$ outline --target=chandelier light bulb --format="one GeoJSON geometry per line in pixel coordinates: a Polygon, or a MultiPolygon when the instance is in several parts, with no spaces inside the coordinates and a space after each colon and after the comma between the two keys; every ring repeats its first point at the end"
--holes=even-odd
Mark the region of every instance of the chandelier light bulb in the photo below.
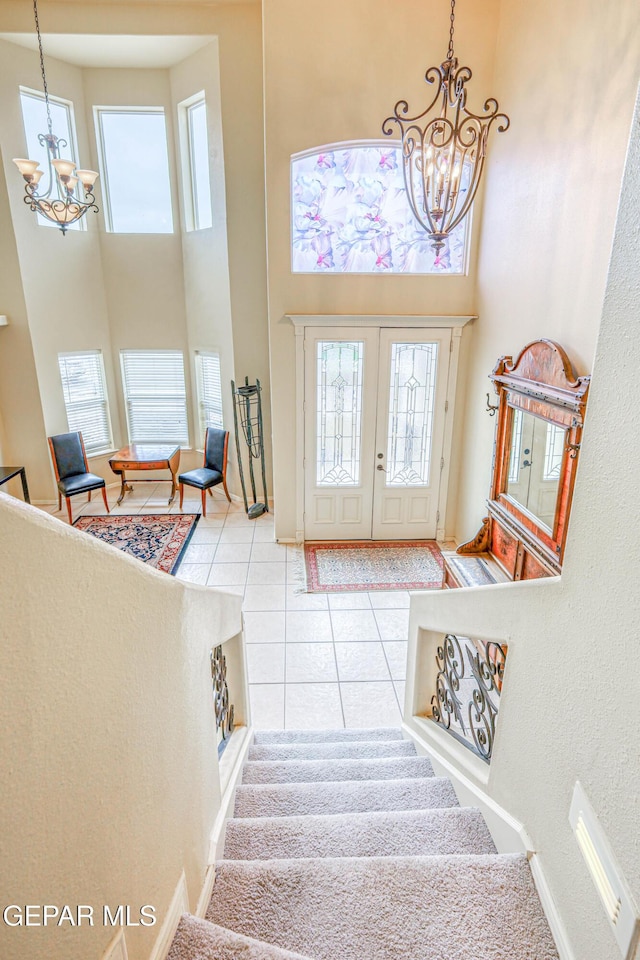
{"type": "Polygon", "coordinates": [[[52,159],[52,166],[56,169],[58,176],[62,179],[71,177],[75,169],[75,162],[58,158],[56,159],[52,159]]]}
{"type": "Polygon", "coordinates": [[[86,192],[89,193],[99,175],[98,172],[90,170],[84,170],[76,169],[76,175],[82,183],[86,192]]]}

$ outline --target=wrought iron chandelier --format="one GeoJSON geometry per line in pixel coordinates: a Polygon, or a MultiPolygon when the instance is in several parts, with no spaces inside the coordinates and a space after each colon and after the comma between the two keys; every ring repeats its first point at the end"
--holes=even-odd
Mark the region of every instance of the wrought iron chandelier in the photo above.
{"type": "Polygon", "coordinates": [[[24,202],[35,212],[40,214],[60,228],[64,234],[70,225],[80,220],[89,209],[98,210],[93,193],[94,184],[99,175],[96,171],[76,169],[76,162],[60,158],[60,148],[69,146],[67,141],[56,136],[53,132],[37,7],[37,0],[33,0],[34,14],[47,116],[48,133],[38,135],[39,143],[47,148],[48,178],[45,190],[39,191],[39,184],[45,172],[39,168],[39,161],[27,159],[12,159],[26,182],[24,202]],[[84,198],[80,196],[79,183],[84,191],[84,198]]]}
{"type": "Polygon", "coordinates": [[[382,132],[389,137],[399,128],[402,139],[403,170],[407,196],[412,212],[431,240],[435,254],[439,254],[450,234],[469,212],[479,186],[486,156],[487,143],[491,126],[497,121],[497,132],[504,132],[509,126],[509,117],[499,112],[499,104],[493,97],[485,101],[482,115],[477,115],[468,110],[466,85],[473,73],[468,67],[459,67],[453,44],[455,12],[455,0],[451,0],[449,45],[445,61],[439,66],[428,67],[424,80],[429,84],[437,84],[435,95],[427,108],[415,117],[408,116],[409,108],[406,100],[396,102],[393,115],[384,120],[382,132]]]}

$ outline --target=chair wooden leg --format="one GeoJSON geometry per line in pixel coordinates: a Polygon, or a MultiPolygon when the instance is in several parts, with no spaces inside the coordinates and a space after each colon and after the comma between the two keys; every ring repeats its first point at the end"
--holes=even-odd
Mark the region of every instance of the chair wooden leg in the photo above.
{"type": "Polygon", "coordinates": [[[89,492],[88,490],[88,502],[91,502],[92,493],[91,489],[89,492]]]}
{"type": "Polygon", "coordinates": [[[202,489],[201,493],[202,509],[202,514],[206,519],[206,490],[202,489]]]}
{"type": "Polygon", "coordinates": [[[107,498],[106,489],[106,487],[102,487],[102,494],[105,506],[108,513],[110,513],[110,510],[107,498]]]}
{"type": "Polygon", "coordinates": [[[179,507],[182,512],[183,505],[184,489],[184,485],[181,481],[179,484],[179,507]]]}
{"type": "Polygon", "coordinates": [[[62,496],[60,491],[58,491],[58,512],[60,512],[62,508],[62,496]]]}
{"type": "Polygon", "coordinates": [[[226,482],[226,478],[224,478],[222,482],[223,484],[224,491],[226,495],[228,501],[231,502],[231,498],[227,488],[226,482]]]}
{"type": "Polygon", "coordinates": [[[70,526],[73,522],[72,519],[72,514],[71,501],[69,497],[65,497],[67,508],[70,526]]]}
{"type": "Polygon", "coordinates": [[[211,497],[213,498],[213,488],[211,487],[207,489],[211,497]]]}

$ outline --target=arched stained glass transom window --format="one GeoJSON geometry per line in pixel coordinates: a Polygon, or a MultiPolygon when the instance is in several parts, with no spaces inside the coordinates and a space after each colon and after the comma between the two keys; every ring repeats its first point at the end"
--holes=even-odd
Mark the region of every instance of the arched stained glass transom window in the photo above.
{"type": "MultiPolygon", "coordinates": [[[[335,144],[322,149],[296,154],[291,159],[292,271],[304,273],[427,274],[461,275],[465,273],[467,241],[470,217],[466,218],[452,233],[439,255],[435,254],[427,235],[414,218],[406,198],[402,167],[401,147],[386,141],[335,144]]],[[[468,170],[464,167],[461,190],[468,188],[468,170]]]]}

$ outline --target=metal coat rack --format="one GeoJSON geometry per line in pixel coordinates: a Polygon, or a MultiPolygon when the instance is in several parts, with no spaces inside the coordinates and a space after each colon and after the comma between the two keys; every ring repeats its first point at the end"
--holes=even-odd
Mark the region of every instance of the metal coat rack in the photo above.
{"type": "Polygon", "coordinates": [[[259,379],[255,384],[250,384],[247,376],[244,385],[236,387],[235,382],[231,381],[234,409],[234,424],[238,466],[243,495],[245,510],[249,519],[255,519],[269,511],[267,494],[261,397],[261,387],[259,379]],[[249,505],[247,496],[240,440],[241,431],[244,438],[248,453],[248,467],[253,503],[249,505]],[[258,501],[254,468],[254,460],[260,460],[263,494],[263,502],[258,501]]]}

